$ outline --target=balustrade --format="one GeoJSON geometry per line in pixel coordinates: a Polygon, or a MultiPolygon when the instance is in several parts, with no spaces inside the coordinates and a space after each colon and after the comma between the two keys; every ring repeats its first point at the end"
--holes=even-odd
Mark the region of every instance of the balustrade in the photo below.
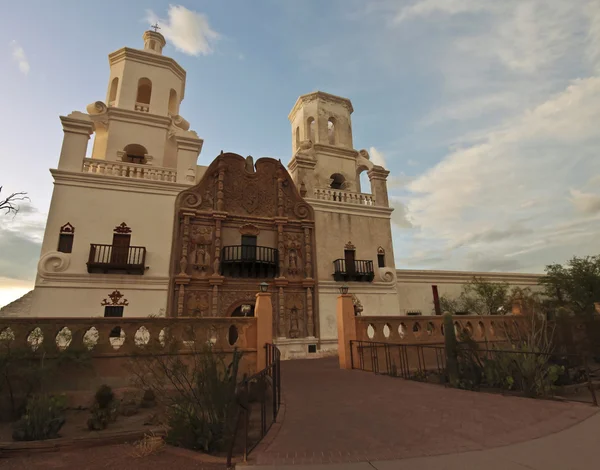
{"type": "MultiPolygon", "coordinates": [[[[429,344],[444,343],[444,329],[443,318],[439,316],[362,316],[356,318],[356,339],[360,341],[369,341],[401,344],[422,343],[429,344]]],[[[457,339],[463,332],[476,341],[501,341],[507,338],[507,334],[514,334],[522,328],[523,317],[514,316],[475,316],[453,317],[454,327],[457,339]]]]}
{"type": "Polygon", "coordinates": [[[179,347],[177,352],[184,353],[199,350],[210,341],[216,351],[232,352],[235,347],[241,351],[256,352],[257,344],[256,319],[243,317],[229,318],[218,318],[25,318],[0,320],[0,344],[10,343],[12,349],[29,348],[33,350],[43,348],[44,353],[51,355],[67,348],[77,350],[86,349],[90,351],[93,357],[102,356],[128,356],[142,351],[149,345],[164,347],[173,339],[179,347]]]}
{"type": "Polygon", "coordinates": [[[314,198],[321,200],[334,201],[342,203],[357,204],[361,205],[374,206],[375,204],[375,198],[370,194],[352,192],[334,189],[314,189],[314,198]]]}
{"type": "Polygon", "coordinates": [[[96,159],[86,158],[83,163],[83,173],[103,174],[105,175],[157,181],[176,182],[177,176],[176,170],[167,168],[150,166],[148,165],[109,161],[96,159]]]}
{"type": "Polygon", "coordinates": [[[149,112],[149,104],[137,102],[135,104],[135,110],[138,111],[145,112],[149,112]]]}

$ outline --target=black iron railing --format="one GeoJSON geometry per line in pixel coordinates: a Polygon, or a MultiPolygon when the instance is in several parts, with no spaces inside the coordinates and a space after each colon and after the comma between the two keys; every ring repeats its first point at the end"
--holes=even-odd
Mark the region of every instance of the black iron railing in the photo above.
{"type": "MultiPolygon", "coordinates": [[[[539,385],[536,396],[549,398],[558,397],[571,401],[579,401],[598,406],[596,391],[598,384],[593,381],[594,374],[600,371],[591,371],[589,359],[580,355],[556,353],[547,353],[488,347],[488,345],[507,342],[481,343],[482,347],[474,348],[464,344],[459,344],[457,359],[459,380],[474,390],[494,388],[495,384],[486,383],[484,371],[486,361],[494,360],[504,363],[513,363],[514,382],[519,382],[520,364],[540,363],[539,367],[548,364],[561,367],[562,375],[555,384],[539,385]]],[[[350,341],[352,368],[400,378],[448,385],[448,376],[445,346],[438,344],[401,344],[367,341],[350,341]]],[[[527,394],[526,387],[515,384],[514,391],[527,394]]]]}
{"type": "Polygon", "coordinates": [[[335,281],[343,281],[372,282],[374,278],[374,268],[373,261],[369,260],[355,260],[352,264],[347,263],[345,259],[338,259],[334,261],[334,272],[333,276],[335,281]]]}
{"type": "Polygon", "coordinates": [[[281,388],[280,351],[275,345],[268,343],[264,346],[266,350],[266,367],[259,372],[249,377],[245,377],[238,386],[236,395],[238,403],[238,416],[227,458],[227,465],[230,469],[232,458],[234,453],[242,455],[244,462],[247,461],[248,454],[256,447],[268,432],[272,424],[276,421],[281,402],[281,388]],[[241,427],[242,434],[238,435],[241,427]]]}
{"type": "Polygon", "coordinates": [[[238,245],[236,246],[226,246],[222,248],[220,270],[222,275],[232,277],[246,277],[261,278],[259,277],[273,278],[279,276],[279,255],[278,250],[270,247],[256,246],[238,245]]]}
{"type": "Polygon", "coordinates": [[[90,249],[89,258],[87,263],[88,273],[94,273],[125,272],[129,274],[144,274],[145,268],[146,248],[134,246],[122,247],[113,245],[95,244],[91,244],[90,249]]]}

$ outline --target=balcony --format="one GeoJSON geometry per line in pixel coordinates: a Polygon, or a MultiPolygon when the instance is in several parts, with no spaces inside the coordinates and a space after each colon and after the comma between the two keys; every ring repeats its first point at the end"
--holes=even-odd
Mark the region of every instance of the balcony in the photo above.
{"type": "Polygon", "coordinates": [[[88,273],[111,273],[144,274],[146,266],[145,267],[146,248],[133,246],[120,246],[97,244],[91,244],[89,259],[87,263],[88,273]]]}
{"type": "Polygon", "coordinates": [[[321,200],[332,201],[344,203],[371,206],[375,206],[375,200],[372,194],[359,193],[335,189],[318,189],[314,189],[314,198],[321,200]]]}
{"type": "Polygon", "coordinates": [[[258,246],[236,245],[238,246],[226,246],[222,248],[220,268],[220,271],[223,276],[249,278],[273,278],[279,276],[279,257],[278,250],[273,248],[258,246]]]}
{"type": "Polygon", "coordinates": [[[83,173],[101,174],[111,176],[117,176],[138,179],[155,181],[176,182],[177,177],[177,173],[175,169],[151,166],[146,164],[140,164],[85,158],[83,162],[83,173]]]}
{"type": "Polygon", "coordinates": [[[367,260],[356,260],[352,263],[347,263],[345,259],[338,259],[334,261],[334,272],[333,276],[335,281],[342,281],[346,282],[350,281],[361,282],[372,282],[374,278],[374,270],[373,261],[367,260]]]}

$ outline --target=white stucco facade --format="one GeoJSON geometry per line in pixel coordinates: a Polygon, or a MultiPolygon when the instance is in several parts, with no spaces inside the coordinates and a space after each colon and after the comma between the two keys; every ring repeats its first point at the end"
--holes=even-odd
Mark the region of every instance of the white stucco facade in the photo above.
{"type": "MultiPolygon", "coordinates": [[[[158,32],[144,32],[144,49],[122,48],[108,55],[110,68],[105,101],[93,101],[84,112],[76,112],[60,117],[65,135],[57,168],[51,170],[54,187],[29,315],[43,317],[90,317],[106,315],[105,306],[121,306],[124,317],[164,315],[167,310],[174,263],[171,253],[174,245],[175,203],[177,195],[201,181],[207,169],[196,164],[204,142],[178,112],[185,93],[186,73],[173,59],[161,55],[165,40],[158,32]],[[85,158],[91,134],[95,136],[90,158],[85,158]],[[109,295],[117,290],[121,296],[114,302],[109,295]]],[[[389,171],[372,163],[366,150],[354,150],[351,117],[354,108],[348,99],[316,91],[299,97],[288,117],[291,125],[293,156],[287,169],[302,198],[314,209],[314,249],[300,253],[306,260],[314,255],[315,278],[303,287],[314,287],[314,301],[318,307],[315,336],[275,339],[287,357],[307,355],[309,346],[325,351],[337,348],[336,302],[341,284],[346,284],[362,305],[362,315],[397,315],[417,311],[424,315],[433,314],[432,286],[437,286],[438,295],[459,295],[463,284],[475,275],[520,286],[533,286],[538,282],[535,275],[396,270],[391,231],[391,217],[386,182],[389,171]],[[361,188],[361,173],[367,173],[371,188],[361,188]]],[[[243,232],[224,223],[220,240],[221,246],[239,245],[243,232]]],[[[258,246],[277,247],[277,229],[262,227],[257,236],[258,246]]],[[[283,278],[267,280],[281,289],[283,278]]]]}

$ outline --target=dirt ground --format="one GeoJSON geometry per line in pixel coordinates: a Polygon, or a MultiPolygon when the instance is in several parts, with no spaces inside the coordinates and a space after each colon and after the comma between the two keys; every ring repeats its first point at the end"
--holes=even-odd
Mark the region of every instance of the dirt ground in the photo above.
{"type": "MultiPolygon", "coordinates": [[[[90,416],[90,410],[67,410],[65,415],[66,421],[60,431],[60,437],[64,438],[99,437],[116,432],[135,431],[143,431],[146,429],[155,428],[158,426],[148,426],[144,425],[151,415],[157,412],[157,408],[140,409],[138,413],[130,417],[119,416],[115,422],[109,424],[106,430],[98,431],[90,431],[87,427],[87,421],[90,416]]],[[[12,423],[0,423],[0,442],[13,442],[12,435],[12,423]]]]}
{"type": "Polygon", "coordinates": [[[205,469],[215,470],[227,468],[224,464],[203,462],[196,458],[193,452],[185,451],[181,452],[177,449],[173,449],[168,447],[156,454],[144,457],[133,457],[133,447],[129,444],[116,445],[79,449],[72,449],[7,458],[0,457],[0,469],[5,470],[69,469],[74,470],[96,470],[112,468],[123,468],[129,470],[156,470],[173,468],[198,470],[205,469]]]}

